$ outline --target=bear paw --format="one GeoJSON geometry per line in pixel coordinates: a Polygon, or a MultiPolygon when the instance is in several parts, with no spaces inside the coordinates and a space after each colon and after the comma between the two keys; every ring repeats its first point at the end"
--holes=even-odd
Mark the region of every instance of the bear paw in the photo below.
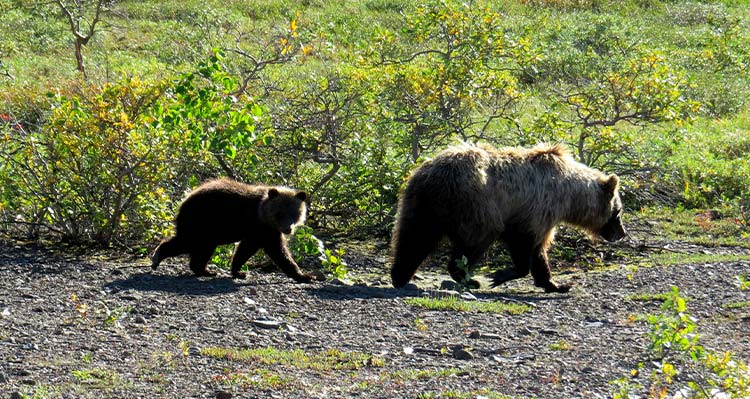
{"type": "Polygon", "coordinates": [[[565,293],[569,292],[572,287],[572,284],[568,283],[564,284],[556,284],[552,282],[546,283],[543,287],[546,293],[550,293],[554,292],[561,293],[565,293]]]}
{"type": "Polygon", "coordinates": [[[195,275],[199,277],[214,277],[218,274],[216,272],[212,272],[207,270],[202,270],[204,271],[196,272],[195,271],[195,275]]]}

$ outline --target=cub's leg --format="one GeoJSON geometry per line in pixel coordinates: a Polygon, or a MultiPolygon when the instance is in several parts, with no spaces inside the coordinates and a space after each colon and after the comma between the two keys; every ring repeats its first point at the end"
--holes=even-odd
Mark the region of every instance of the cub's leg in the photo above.
{"type": "Polygon", "coordinates": [[[283,272],[288,276],[292,278],[297,282],[304,283],[312,281],[316,279],[314,276],[303,274],[293,259],[287,245],[285,237],[280,232],[268,232],[263,241],[263,248],[266,253],[276,265],[280,267],[283,272]]]}
{"type": "Polygon", "coordinates": [[[215,276],[216,273],[207,270],[207,265],[217,247],[214,245],[204,245],[202,246],[196,246],[190,250],[190,268],[196,276],[215,276]]]}
{"type": "Polygon", "coordinates": [[[254,239],[250,238],[246,238],[239,243],[235,249],[231,262],[231,271],[233,278],[242,279],[246,278],[246,273],[240,271],[241,269],[248,259],[256,253],[260,247],[259,243],[254,239]]]}
{"type": "Polygon", "coordinates": [[[154,252],[151,258],[152,262],[151,269],[156,269],[159,265],[161,261],[167,258],[189,253],[188,245],[182,240],[176,236],[160,243],[154,252]]]}

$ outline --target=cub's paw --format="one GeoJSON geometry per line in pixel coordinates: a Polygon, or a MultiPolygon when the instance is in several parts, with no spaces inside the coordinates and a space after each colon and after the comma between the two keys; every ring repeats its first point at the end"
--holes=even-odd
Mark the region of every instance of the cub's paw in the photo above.
{"type": "Polygon", "coordinates": [[[294,278],[294,280],[298,283],[309,283],[315,281],[320,281],[324,280],[324,276],[321,276],[313,274],[302,274],[294,278]]]}
{"type": "Polygon", "coordinates": [[[218,274],[215,272],[210,271],[206,270],[202,270],[204,271],[196,272],[195,271],[195,275],[199,277],[214,277],[218,274]]]}
{"type": "Polygon", "coordinates": [[[247,275],[247,273],[239,271],[237,272],[232,272],[232,278],[235,279],[246,279],[247,275]]]}

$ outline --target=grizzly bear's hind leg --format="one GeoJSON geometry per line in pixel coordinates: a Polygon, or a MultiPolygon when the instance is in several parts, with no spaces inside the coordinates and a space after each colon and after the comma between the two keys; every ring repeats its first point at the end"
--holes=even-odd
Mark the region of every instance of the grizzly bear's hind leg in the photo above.
{"type": "Polygon", "coordinates": [[[450,238],[453,245],[452,253],[448,266],[448,270],[451,276],[455,281],[472,289],[479,289],[480,283],[471,277],[468,273],[473,267],[483,259],[492,241],[488,240],[477,245],[473,245],[469,246],[464,244],[462,239],[450,238]],[[462,264],[465,256],[466,264],[459,268],[460,259],[462,264]]]}
{"type": "Polygon", "coordinates": [[[492,288],[496,287],[510,280],[523,277],[529,274],[532,262],[533,237],[526,233],[512,226],[507,226],[503,236],[503,240],[506,244],[507,248],[510,253],[513,264],[512,268],[496,271],[493,275],[492,288]]]}
{"type": "Polygon", "coordinates": [[[248,259],[256,253],[261,246],[255,240],[247,237],[246,239],[242,240],[235,249],[231,262],[231,271],[233,278],[242,279],[246,278],[246,273],[240,271],[241,269],[248,259]]]}
{"type": "Polygon", "coordinates": [[[213,254],[217,246],[200,246],[191,250],[190,255],[190,268],[196,276],[215,276],[216,272],[211,272],[207,270],[207,265],[213,254]]]}
{"type": "Polygon", "coordinates": [[[188,246],[184,245],[186,244],[176,236],[160,243],[154,252],[151,258],[152,262],[151,266],[153,270],[159,266],[160,262],[164,259],[188,253],[188,246]]]}
{"type": "Polygon", "coordinates": [[[436,248],[443,236],[442,230],[433,222],[415,217],[407,218],[402,217],[398,224],[398,228],[394,231],[393,244],[393,249],[394,257],[391,271],[392,283],[395,288],[401,288],[408,284],[418,269],[431,252],[436,248]]]}

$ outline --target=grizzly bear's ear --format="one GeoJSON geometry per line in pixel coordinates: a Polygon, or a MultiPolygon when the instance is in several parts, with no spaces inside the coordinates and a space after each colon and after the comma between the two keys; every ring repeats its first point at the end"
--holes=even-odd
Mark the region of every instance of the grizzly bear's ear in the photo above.
{"type": "Polygon", "coordinates": [[[606,180],[601,181],[601,186],[603,190],[604,191],[608,193],[614,194],[614,193],[619,187],[619,177],[611,173],[606,180]]]}
{"type": "Polygon", "coordinates": [[[275,188],[270,188],[268,192],[268,198],[271,199],[279,195],[279,191],[275,188]]]}
{"type": "Polygon", "coordinates": [[[296,198],[304,202],[308,197],[307,193],[303,191],[300,191],[295,194],[295,196],[296,198]]]}

